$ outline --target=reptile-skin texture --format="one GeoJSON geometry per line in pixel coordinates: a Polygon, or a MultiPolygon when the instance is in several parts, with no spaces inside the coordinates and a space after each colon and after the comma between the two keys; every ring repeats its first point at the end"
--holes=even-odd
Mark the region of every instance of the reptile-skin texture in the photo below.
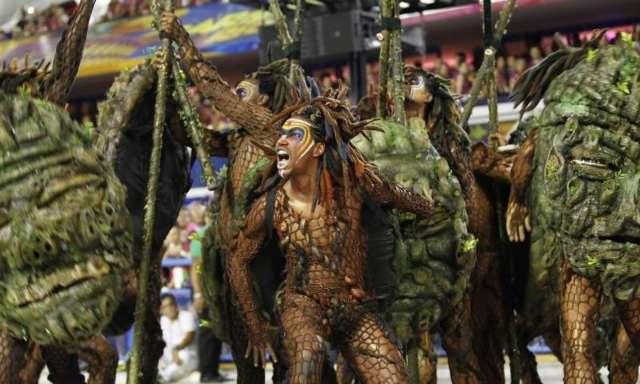
{"type": "MultiPolygon", "coordinates": [[[[56,48],[55,54],[51,71],[41,76],[36,76],[41,79],[31,87],[34,96],[61,105],[66,101],[73,84],[80,65],[90,17],[96,0],[81,0],[78,5],[76,12],[71,18],[56,48]]],[[[0,331],[0,361],[0,383],[12,384],[17,383],[36,383],[44,363],[39,347],[32,343],[27,345],[4,332],[0,331]]],[[[52,359],[46,361],[51,367],[56,363],[52,359]]],[[[65,355],[59,347],[60,352],[58,356],[65,355]]],[[[70,360],[72,355],[66,355],[70,360]]],[[[54,349],[54,347],[47,347],[47,349],[54,349]]]]}
{"type": "MultiPolygon", "coordinates": [[[[368,306],[369,297],[365,292],[364,234],[360,222],[363,191],[353,187],[349,179],[353,174],[343,167],[343,199],[339,204],[319,205],[311,216],[300,215],[290,206],[288,196],[280,187],[259,198],[252,206],[228,265],[229,278],[240,303],[249,331],[249,339],[252,345],[264,346],[269,340],[253,295],[248,267],[267,237],[266,224],[270,219],[286,258],[286,274],[284,286],[278,297],[278,311],[286,353],[285,358],[289,367],[288,378],[289,383],[320,383],[326,341],[332,342],[341,353],[358,378],[366,383],[404,383],[408,380],[402,356],[382,327],[376,315],[368,306]],[[268,204],[273,204],[272,217],[267,217],[268,204]]],[[[387,184],[369,168],[358,181],[360,185],[372,199],[382,206],[393,206],[399,209],[412,211],[423,217],[431,212],[431,203],[400,187],[387,184]]]]}
{"type": "MultiPolygon", "coordinates": [[[[230,119],[240,128],[227,132],[205,131],[204,141],[209,154],[228,157],[229,161],[226,174],[222,178],[213,213],[213,221],[204,239],[211,245],[206,248],[204,258],[211,259],[214,252],[220,252],[222,260],[227,257],[231,249],[235,248],[239,230],[244,220],[252,192],[256,188],[257,176],[269,169],[271,161],[267,159],[264,152],[256,143],[268,148],[273,147],[277,138],[277,130],[272,123],[274,112],[262,106],[242,101],[222,78],[213,66],[206,62],[183,27],[179,26],[174,39],[180,51],[188,76],[211,105],[230,119]]],[[[216,279],[216,276],[205,276],[205,296],[209,302],[209,308],[222,308],[217,317],[224,323],[222,327],[228,334],[234,359],[238,368],[238,383],[257,384],[264,383],[264,371],[254,366],[244,355],[246,347],[246,330],[226,278],[226,274],[222,274],[222,286],[219,292],[207,292],[207,280],[216,279]],[[211,297],[215,295],[222,298],[211,297]]],[[[203,272],[212,274],[211,268],[207,267],[210,260],[203,260],[203,272]]]]}

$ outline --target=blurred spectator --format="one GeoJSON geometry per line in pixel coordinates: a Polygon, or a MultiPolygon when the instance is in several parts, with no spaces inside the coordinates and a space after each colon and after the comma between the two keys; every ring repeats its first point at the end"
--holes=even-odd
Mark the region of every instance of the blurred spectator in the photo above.
{"type": "Polygon", "coordinates": [[[180,234],[180,230],[177,226],[173,226],[169,232],[164,242],[165,254],[164,252],[163,258],[169,258],[188,257],[189,253],[184,251],[180,234]]]}
{"type": "Polygon", "coordinates": [[[197,341],[199,361],[200,383],[208,383],[223,382],[228,379],[224,376],[219,373],[219,361],[222,348],[222,343],[215,335],[211,326],[207,326],[206,322],[210,322],[208,309],[205,305],[200,277],[201,273],[202,257],[202,239],[210,222],[210,215],[204,215],[207,221],[206,225],[200,228],[194,237],[191,242],[191,247],[192,263],[191,276],[193,292],[193,305],[200,319],[198,331],[198,343],[197,341]]]}
{"type": "MultiPolygon", "coordinates": [[[[110,21],[128,17],[135,17],[148,15],[150,14],[149,1],[145,0],[112,0],[109,5],[106,14],[102,17],[101,21],[110,21]]],[[[212,0],[173,0],[175,8],[191,7],[201,5],[212,2],[212,0]]]]}
{"type": "Polygon", "coordinates": [[[539,46],[532,46],[529,50],[529,54],[530,58],[529,62],[529,66],[533,66],[538,64],[542,59],[542,52],[539,46]]]}
{"type": "Polygon", "coordinates": [[[205,225],[206,206],[199,202],[192,202],[188,207],[190,215],[190,222],[187,226],[188,235],[192,235],[205,225]]]}
{"type": "Polygon", "coordinates": [[[69,1],[65,3],[57,5],[53,5],[37,13],[30,14],[23,9],[21,18],[11,31],[10,33],[1,32],[0,34],[9,38],[21,38],[34,36],[40,34],[58,31],[64,28],[73,12],[77,8],[77,4],[73,1],[69,1]]]}
{"type": "Polygon", "coordinates": [[[450,78],[450,69],[448,65],[443,61],[438,61],[440,62],[436,65],[435,70],[436,74],[444,78],[450,78]]]}
{"type": "Polygon", "coordinates": [[[496,82],[497,90],[498,94],[508,94],[510,89],[509,88],[509,73],[504,56],[497,56],[496,61],[496,82]]]}
{"type": "Polygon", "coordinates": [[[180,242],[182,246],[182,250],[188,254],[190,247],[190,242],[188,228],[191,223],[191,216],[188,207],[182,207],[179,212],[177,220],[176,225],[179,231],[180,238],[180,242]]]}
{"type": "MultiPolygon", "coordinates": [[[[180,230],[178,227],[174,226],[169,232],[164,242],[165,253],[163,255],[163,259],[174,258],[190,258],[190,253],[183,250],[183,246],[180,237],[180,230]]],[[[172,289],[186,288],[190,283],[188,277],[188,268],[184,267],[174,267],[169,270],[166,279],[165,286],[172,289]]]]}
{"type": "Polygon", "coordinates": [[[471,69],[466,61],[466,55],[462,52],[457,53],[457,59],[456,63],[457,67],[457,72],[455,78],[454,85],[454,89],[455,93],[460,95],[468,93],[468,92],[471,87],[471,69]]]}
{"type": "Polygon", "coordinates": [[[196,325],[194,315],[187,311],[179,310],[175,297],[170,294],[163,294],[161,298],[161,305],[160,309],[161,317],[160,322],[163,338],[166,344],[164,351],[159,364],[159,375],[161,382],[166,383],[175,382],[189,375],[195,371],[198,365],[198,357],[195,342],[196,325]]]}
{"type": "Polygon", "coordinates": [[[509,89],[512,91],[517,81],[522,74],[527,68],[527,62],[525,58],[524,57],[520,57],[515,59],[513,70],[510,77],[509,82],[509,89]]]}

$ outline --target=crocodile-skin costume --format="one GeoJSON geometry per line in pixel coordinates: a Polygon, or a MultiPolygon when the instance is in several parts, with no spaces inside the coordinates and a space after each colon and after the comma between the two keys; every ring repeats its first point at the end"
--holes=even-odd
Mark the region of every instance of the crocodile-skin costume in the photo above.
{"type": "MultiPolygon", "coordinates": [[[[235,246],[239,231],[243,223],[255,190],[263,173],[267,172],[272,165],[271,159],[265,156],[264,148],[273,148],[278,136],[276,127],[271,123],[275,115],[286,105],[281,102],[269,103],[265,105],[243,101],[221,77],[214,67],[206,61],[198,51],[185,29],[174,17],[165,28],[180,49],[181,58],[189,76],[203,97],[207,99],[214,108],[229,118],[240,128],[225,132],[207,131],[204,140],[210,155],[228,157],[229,163],[223,173],[218,175],[220,183],[216,200],[213,206],[213,221],[203,240],[203,285],[212,323],[221,339],[230,338],[233,356],[238,369],[238,383],[264,383],[264,371],[259,367],[254,367],[251,361],[244,357],[247,341],[245,328],[242,323],[242,318],[223,271],[224,260],[235,246]]],[[[260,81],[261,76],[275,78],[287,72],[284,68],[278,68],[277,64],[261,68],[250,76],[260,81]]],[[[278,96],[270,94],[271,101],[278,96]]],[[[275,92],[291,92],[281,89],[275,92]]],[[[267,264],[264,269],[271,269],[267,264]]]]}
{"type": "MultiPolygon", "coordinates": [[[[133,228],[134,250],[129,249],[123,253],[130,258],[139,260],[142,237],[142,218],[144,210],[149,153],[151,146],[151,124],[153,112],[155,71],[148,62],[116,79],[107,101],[100,106],[98,137],[97,142],[89,144],[103,154],[101,166],[114,166],[116,175],[128,191],[127,206],[124,205],[124,189],[120,190],[123,204],[116,209],[119,220],[124,215],[126,223],[133,222],[133,228]],[[139,167],[131,166],[138,162],[139,167]]],[[[76,354],[89,363],[90,383],[112,383],[115,379],[117,356],[110,344],[101,336],[95,336],[85,342],[77,343],[65,343],[65,347],[31,345],[30,354],[41,351],[50,371],[50,380],[55,383],[84,383],[78,367],[76,354]]],[[[159,201],[154,250],[158,256],[163,238],[173,224],[187,188],[189,162],[183,145],[175,141],[180,131],[171,121],[172,132],[166,134],[175,140],[166,140],[163,149],[163,161],[160,179],[159,201]]],[[[116,285],[121,292],[116,296],[121,306],[117,309],[108,299],[111,295],[96,295],[110,305],[97,307],[92,311],[99,313],[108,309],[114,316],[109,324],[110,314],[100,314],[100,321],[109,323],[106,331],[119,333],[129,328],[133,319],[133,307],[135,300],[135,270],[128,263],[124,272],[113,268],[121,280],[116,285]]],[[[151,382],[163,345],[160,329],[157,320],[158,316],[151,314],[147,342],[149,353],[144,356],[144,374],[151,382]]],[[[18,359],[14,359],[6,383],[29,383],[38,379],[42,365],[42,358],[32,355],[26,362],[27,366],[18,359]]],[[[89,321],[84,320],[77,322],[83,325],[73,332],[73,338],[86,338],[84,335],[100,333],[106,324],[92,328],[89,321]]],[[[159,294],[160,262],[158,258],[152,267],[152,274],[159,277],[151,280],[150,292],[159,294]]],[[[76,300],[80,308],[75,310],[68,304],[63,308],[71,313],[81,314],[91,312],[92,304],[76,300]]],[[[78,236],[95,229],[93,222],[82,219],[76,231],[78,236]]],[[[34,116],[48,116],[48,122],[54,130],[51,135],[54,139],[60,132],[55,131],[55,119],[34,109],[34,116]]],[[[104,226],[99,223],[99,234],[115,225],[119,228],[119,221],[111,221],[104,226]]],[[[58,334],[57,328],[41,327],[47,338],[58,334]]],[[[71,180],[83,175],[70,168],[67,173],[71,180]]],[[[149,309],[156,313],[159,306],[151,304],[149,309]]],[[[108,259],[114,263],[119,258],[112,254],[108,259]]],[[[111,242],[118,241],[118,236],[108,236],[111,242]]],[[[66,145],[73,146],[75,141],[66,139],[66,145]]],[[[63,227],[57,227],[58,235],[64,234],[63,227]]],[[[88,163],[91,169],[99,169],[95,163],[88,163]]],[[[71,153],[81,153],[81,148],[76,147],[71,153]]],[[[60,118],[61,126],[65,128],[65,119],[60,118]]],[[[113,212],[111,208],[106,208],[105,213],[113,212]]],[[[74,205],[67,203],[67,211],[74,205]]],[[[81,135],[88,144],[90,139],[81,135]]],[[[14,348],[20,348],[19,344],[13,343],[14,348]]],[[[64,319],[73,320],[70,314],[64,319]]],[[[96,198],[101,194],[93,193],[96,198]]],[[[169,103],[169,108],[176,108],[169,103]]]]}
{"type": "MultiPolygon", "coordinates": [[[[89,20],[95,0],[81,0],[78,5],[76,12],[72,17],[57,46],[51,71],[47,71],[43,64],[33,67],[18,68],[13,62],[8,71],[0,74],[1,87],[5,92],[16,93],[21,86],[25,85],[30,89],[32,96],[60,104],[65,102],[73,84],[81,61],[89,20]]],[[[0,331],[0,361],[0,383],[26,383],[37,382],[43,363],[39,353],[39,349],[34,343],[26,347],[26,356],[21,346],[22,342],[12,338],[9,334],[0,331]]],[[[47,359],[51,370],[55,362],[47,359]]],[[[45,347],[46,351],[56,347],[45,347]]]]}
{"type": "MultiPolygon", "coordinates": [[[[541,384],[535,357],[526,346],[537,337],[542,336],[554,355],[562,362],[560,326],[559,322],[562,263],[552,252],[544,253],[538,246],[531,250],[530,238],[526,236],[526,241],[522,243],[510,243],[507,249],[515,267],[509,272],[514,274],[514,282],[512,297],[517,298],[517,302],[511,302],[510,310],[516,311],[515,328],[521,361],[521,379],[524,384],[541,384]]],[[[635,352],[624,329],[619,323],[612,300],[608,300],[601,310],[597,333],[598,337],[594,342],[598,367],[604,366],[609,361],[610,382],[619,384],[636,382],[638,362],[639,357],[635,352]]],[[[532,118],[519,123],[518,131],[510,137],[526,136],[516,156],[494,153],[488,148],[476,152],[474,147],[474,167],[478,166],[478,171],[496,180],[504,180],[506,176],[512,178],[511,193],[526,199],[528,184],[530,183],[532,162],[538,130],[531,126],[532,118]],[[514,164],[511,173],[509,164],[514,164]]],[[[521,211],[511,213],[521,217],[528,214],[527,205],[518,207],[521,211]]],[[[524,226],[519,231],[526,233],[524,226]]],[[[519,139],[510,143],[520,143],[519,139]]]]}
{"type": "MultiPolygon", "coordinates": [[[[3,150],[2,186],[0,190],[2,210],[1,262],[4,267],[0,277],[3,283],[0,292],[0,317],[3,329],[13,336],[32,340],[42,345],[59,345],[71,348],[85,344],[92,336],[101,332],[115,312],[122,290],[122,274],[132,266],[131,244],[128,216],[122,213],[125,209],[125,192],[112,171],[91,148],[90,137],[71,121],[65,111],[46,102],[21,96],[2,94],[1,103],[6,122],[0,144],[3,150]]],[[[45,352],[53,347],[42,347],[45,352]]],[[[14,369],[19,370],[18,360],[14,369]]]]}
{"type": "MultiPolygon", "coordinates": [[[[359,204],[357,200],[345,211],[351,222],[338,221],[338,212],[328,212],[313,218],[303,219],[287,206],[287,196],[279,191],[275,199],[273,222],[287,255],[287,276],[280,311],[280,319],[290,366],[289,379],[291,383],[309,382],[319,384],[326,340],[334,340],[358,374],[367,383],[385,383],[396,377],[403,377],[402,357],[379,326],[373,313],[367,310],[353,294],[354,290],[362,291],[364,283],[362,235],[359,230],[359,204]],[[298,279],[304,280],[303,286],[299,287],[298,279]],[[336,239],[342,233],[343,239],[336,239]]],[[[258,251],[265,237],[264,227],[266,208],[266,196],[254,203],[247,219],[246,229],[240,235],[238,249],[231,258],[229,268],[230,279],[240,299],[250,331],[250,338],[259,338],[262,327],[252,295],[247,265],[258,251]]]]}
{"type": "MultiPolygon", "coordinates": [[[[544,95],[546,108],[531,123],[538,131],[532,149],[522,154],[523,159],[513,166],[514,187],[529,177],[532,181],[529,189],[514,189],[508,210],[511,234],[519,232],[528,211],[521,206],[528,203],[531,214],[532,260],[559,260],[562,264],[560,284],[560,307],[565,383],[598,383],[596,354],[602,348],[597,346],[598,322],[606,311],[600,304],[613,302],[632,344],[638,346],[640,332],[638,288],[640,272],[640,261],[638,257],[638,206],[635,198],[638,188],[638,131],[640,124],[637,96],[639,86],[637,73],[640,68],[640,57],[631,39],[624,37],[616,46],[598,47],[597,37],[581,49],[565,48],[555,53],[524,75],[516,88],[516,95],[526,111],[532,109],[544,95]]],[[[619,353],[627,348],[621,344],[614,348],[611,369],[624,358],[619,353]]],[[[625,372],[612,372],[612,378],[621,376],[625,372]]],[[[618,339],[622,344],[625,338],[619,335],[618,339]]]]}
{"type": "MultiPolygon", "coordinates": [[[[278,297],[278,309],[286,353],[284,357],[289,365],[288,380],[292,383],[320,383],[326,342],[332,342],[341,353],[358,378],[366,383],[408,382],[401,354],[384,331],[369,303],[373,299],[365,293],[365,237],[361,222],[361,212],[364,192],[378,204],[416,213],[420,217],[425,217],[432,212],[432,203],[409,191],[384,181],[370,165],[350,169],[343,160],[340,180],[329,181],[329,171],[325,170],[320,189],[335,192],[320,200],[312,214],[302,214],[293,207],[285,185],[278,184],[253,203],[228,266],[229,279],[238,297],[249,331],[249,339],[252,346],[265,348],[269,341],[252,290],[248,266],[270,234],[269,228],[273,227],[286,258],[286,274],[284,286],[278,297]]],[[[325,116],[330,116],[326,110],[347,110],[339,104],[334,106],[335,99],[326,105],[320,100],[312,108],[324,108],[325,116]]],[[[338,127],[332,135],[338,138],[348,135],[340,130],[349,122],[332,117],[333,124],[338,127]]],[[[347,147],[349,159],[362,159],[353,147],[347,147]]],[[[330,121],[326,118],[313,122],[316,131],[326,129],[321,121],[330,121]]],[[[326,137],[323,133],[313,137],[326,137]]]]}

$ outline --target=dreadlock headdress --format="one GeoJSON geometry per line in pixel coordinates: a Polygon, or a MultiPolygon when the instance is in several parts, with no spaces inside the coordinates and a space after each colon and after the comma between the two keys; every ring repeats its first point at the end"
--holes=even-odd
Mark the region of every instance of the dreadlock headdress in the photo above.
{"type": "Polygon", "coordinates": [[[572,68],[582,60],[587,54],[590,49],[596,49],[606,30],[594,32],[593,37],[589,40],[580,48],[571,47],[566,45],[556,35],[555,38],[561,48],[550,54],[536,65],[526,71],[520,76],[515,85],[511,97],[515,103],[515,107],[522,105],[520,116],[521,119],[525,112],[533,110],[544,96],[545,93],[551,83],[558,75],[567,70],[572,68]]]}
{"type": "Polygon", "coordinates": [[[417,67],[405,65],[404,70],[405,79],[409,80],[416,77],[422,77],[425,81],[425,87],[429,93],[434,97],[425,110],[425,121],[429,130],[435,137],[431,137],[432,141],[436,142],[441,135],[446,131],[451,130],[446,127],[448,125],[458,125],[460,118],[460,110],[457,101],[458,98],[452,92],[449,87],[449,81],[433,73],[425,71],[417,67]]]}
{"type": "Polygon", "coordinates": [[[246,76],[247,79],[256,79],[259,83],[259,89],[260,93],[270,95],[269,101],[267,107],[274,113],[279,113],[285,106],[294,104],[296,99],[296,93],[292,87],[288,80],[289,68],[288,60],[283,59],[258,68],[256,71],[246,76]]]}

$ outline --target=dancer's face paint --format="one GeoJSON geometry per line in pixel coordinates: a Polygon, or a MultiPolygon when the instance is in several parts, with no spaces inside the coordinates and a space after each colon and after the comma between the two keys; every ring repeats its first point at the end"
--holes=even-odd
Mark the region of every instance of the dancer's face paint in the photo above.
{"type": "Polygon", "coordinates": [[[312,124],[308,121],[302,118],[293,117],[288,119],[283,125],[281,129],[281,135],[276,145],[277,157],[277,170],[281,177],[286,177],[295,171],[300,171],[305,172],[307,160],[310,158],[309,154],[315,143],[312,136],[312,124]]]}
{"type": "Polygon", "coordinates": [[[236,87],[235,92],[239,97],[241,101],[248,103],[254,104],[258,104],[260,95],[258,81],[254,79],[245,79],[240,82],[236,87]]]}
{"type": "Polygon", "coordinates": [[[422,104],[429,103],[432,99],[432,95],[427,89],[425,80],[423,76],[416,75],[411,78],[405,86],[405,98],[415,103],[422,104]]]}

